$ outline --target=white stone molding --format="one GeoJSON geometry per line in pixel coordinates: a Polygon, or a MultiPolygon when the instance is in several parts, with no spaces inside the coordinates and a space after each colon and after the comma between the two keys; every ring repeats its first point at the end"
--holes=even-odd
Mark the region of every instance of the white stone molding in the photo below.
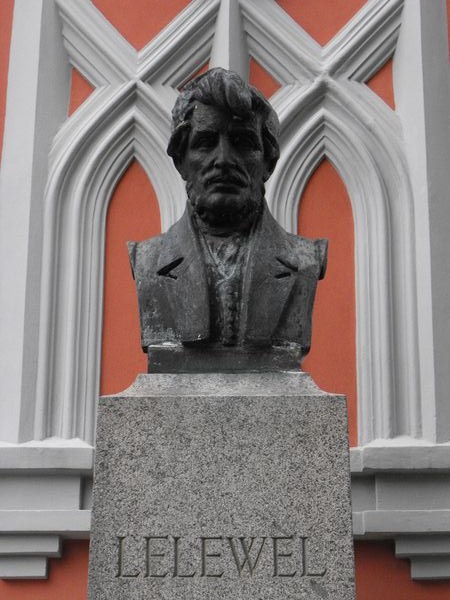
{"type": "Polygon", "coordinates": [[[430,3],[425,0],[406,0],[402,28],[394,64],[394,78],[397,112],[403,127],[406,157],[412,182],[412,200],[416,217],[416,260],[418,312],[418,344],[421,350],[421,368],[418,374],[418,384],[422,401],[420,406],[424,437],[435,442],[446,442],[450,436],[450,404],[449,400],[450,380],[449,358],[450,354],[450,262],[448,258],[448,234],[450,219],[449,191],[450,187],[450,88],[446,8],[444,0],[436,0],[430,3]]]}
{"type": "Polygon", "coordinates": [[[58,536],[46,535],[0,535],[0,579],[46,579],[48,570],[47,566],[48,558],[61,557],[61,540],[58,536]]]}
{"type": "MultiPolygon", "coordinates": [[[[414,375],[417,369],[415,333],[408,319],[414,314],[415,284],[411,260],[414,250],[409,238],[413,229],[408,176],[403,164],[397,119],[364,85],[348,81],[373,74],[393,52],[400,22],[401,0],[372,0],[323,50],[272,0],[231,2],[224,0],[220,6],[213,61],[242,61],[243,45],[232,51],[234,37],[222,32],[242,16],[250,53],[280,81],[286,78],[284,56],[289,54],[292,63],[285,88],[273,98],[281,119],[283,157],[269,185],[268,196],[274,214],[287,229],[295,230],[297,203],[308,177],[322,156],[328,153],[343,174],[353,200],[356,224],[358,297],[358,375],[361,441],[404,434],[420,437],[420,422],[415,418],[417,386],[414,375]],[[267,38],[285,53],[271,51],[278,61],[267,64],[262,48],[268,49],[267,38]],[[397,289],[412,291],[403,296],[397,289]]],[[[181,183],[164,152],[164,138],[170,129],[165,101],[188,74],[179,66],[179,50],[196,29],[203,48],[205,37],[212,42],[212,33],[206,34],[208,22],[213,32],[214,13],[209,2],[195,1],[140,53],[133,49],[90,3],[58,0],[64,24],[63,36],[72,61],[87,79],[101,86],[59,133],[52,151],[46,199],[46,224],[50,224],[44,239],[43,294],[35,437],[80,437],[92,442],[98,373],[101,308],[101,290],[92,283],[102,280],[103,225],[111,189],[136,152],[134,140],[145,135],[159,161],[144,165],[159,197],[164,229],[181,213],[183,193],[181,183]],[[141,110],[136,99],[151,97],[145,117],[134,118],[141,110]],[[59,275],[54,256],[67,257],[68,268],[59,275]],[[165,78],[160,77],[162,56],[166,55],[165,78]],[[87,356],[90,370],[80,368],[87,356]],[[107,154],[96,151],[103,146],[109,149],[107,154]],[[166,74],[178,72],[178,81],[166,74]],[[150,138],[155,130],[163,135],[150,138]],[[95,207],[97,217],[88,207],[95,207]]],[[[190,54],[196,57],[199,47],[191,40],[190,54]]]]}
{"type": "Polygon", "coordinates": [[[70,69],[64,54],[57,13],[52,1],[36,0],[31,3],[26,0],[16,0],[14,10],[10,54],[2,161],[0,176],[0,299],[2,359],[0,363],[0,440],[18,442],[33,438],[34,388],[36,375],[39,299],[39,284],[41,264],[42,216],[41,203],[47,172],[48,153],[55,133],[66,116],[69,91],[70,69]]]}
{"type": "MultiPolygon", "coordinates": [[[[449,475],[450,445],[397,445],[351,449],[352,479],[353,525],[355,538],[361,540],[394,539],[396,543],[396,556],[411,559],[411,577],[419,579],[450,578],[449,562],[450,558],[450,480],[449,475]]],[[[1,462],[0,543],[0,577],[14,579],[47,577],[47,558],[59,556],[61,539],[89,538],[90,527],[92,448],[80,443],[70,449],[70,443],[55,439],[52,454],[44,443],[26,446],[12,448],[8,459],[1,462]],[[46,462],[39,462],[39,447],[46,452],[46,462]]]]}
{"type": "Polygon", "coordinates": [[[397,558],[410,558],[412,579],[450,579],[450,444],[429,444],[400,438],[388,444],[373,445],[351,449],[353,528],[355,538],[365,540],[394,539],[397,558]]]}
{"type": "Polygon", "coordinates": [[[357,344],[359,438],[361,445],[375,439],[407,435],[420,438],[422,434],[418,377],[420,362],[415,324],[418,317],[416,303],[414,212],[409,175],[404,152],[401,125],[397,116],[363,84],[393,54],[401,23],[402,1],[379,0],[369,3],[323,48],[311,39],[289,16],[271,1],[243,0],[242,5],[249,37],[249,48],[257,60],[284,86],[272,99],[280,117],[282,128],[282,157],[268,186],[268,200],[274,215],[287,229],[296,232],[298,203],[309,177],[323,157],[327,156],[339,171],[348,189],[352,204],[355,227],[357,299],[357,344]]]}
{"type": "Polygon", "coordinates": [[[0,451],[0,579],[42,579],[47,577],[48,558],[61,556],[61,540],[66,539],[88,538],[90,529],[91,483],[94,448],[79,440],[52,439],[39,442],[31,442],[19,445],[1,443],[0,451]]]}
{"type": "Polygon", "coordinates": [[[165,150],[170,131],[170,108],[175,96],[175,88],[203,64],[206,39],[211,47],[216,3],[196,1],[140,52],[136,52],[118,33],[88,1],[58,0],[63,20],[63,34],[66,47],[74,64],[88,80],[98,85],[97,90],[57,134],[50,156],[49,174],[45,198],[45,230],[43,256],[41,330],[34,437],[39,440],[53,435],[65,438],[78,437],[92,442],[95,423],[95,407],[98,390],[101,330],[103,265],[104,230],[107,207],[114,187],[133,157],[139,160],[153,184],[159,201],[163,230],[181,215],[184,203],[184,186],[165,150]],[[189,53],[196,59],[186,60],[186,45],[189,41],[189,53]],[[181,58],[186,66],[179,66],[181,58]]]}
{"type": "Polygon", "coordinates": [[[395,553],[397,558],[409,558],[411,565],[411,577],[416,580],[445,579],[450,579],[450,535],[436,535],[420,536],[416,535],[400,536],[395,539],[395,553]]]}
{"type": "Polygon", "coordinates": [[[241,8],[244,19],[244,28],[247,33],[249,51],[264,68],[284,86],[289,86],[294,82],[300,85],[309,84],[317,77],[326,75],[359,81],[367,81],[394,52],[401,22],[401,13],[404,0],[370,0],[333,38],[326,46],[322,47],[312,38],[285,12],[273,0],[241,0],[241,8]]]}
{"type": "Polygon", "coordinates": [[[214,40],[209,65],[210,69],[218,66],[231,70],[239,74],[244,80],[248,80],[249,68],[249,55],[245,35],[243,30],[242,15],[239,0],[222,0],[217,18],[214,40]]]}

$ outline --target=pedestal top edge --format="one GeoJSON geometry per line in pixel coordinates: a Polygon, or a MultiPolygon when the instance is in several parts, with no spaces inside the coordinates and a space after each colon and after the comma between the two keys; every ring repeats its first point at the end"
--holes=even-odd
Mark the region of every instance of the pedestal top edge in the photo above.
{"type": "Polygon", "coordinates": [[[300,371],[290,371],[286,372],[250,373],[171,373],[139,374],[131,386],[124,391],[102,397],[102,399],[121,398],[139,398],[158,396],[194,397],[199,396],[277,396],[311,396],[345,398],[343,394],[336,394],[324,391],[319,388],[308,373],[300,371]]]}

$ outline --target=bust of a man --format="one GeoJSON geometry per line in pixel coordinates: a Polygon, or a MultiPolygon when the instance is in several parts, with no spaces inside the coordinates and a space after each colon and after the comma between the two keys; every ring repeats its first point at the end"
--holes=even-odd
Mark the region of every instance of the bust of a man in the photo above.
{"type": "Polygon", "coordinates": [[[311,240],[287,233],[278,224],[269,212],[264,195],[264,183],[271,175],[279,156],[278,134],[279,125],[276,113],[259,91],[248,85],[235,73],[221,69],[213,69],[188,84],[180,94],[173,110],[172,132],[167,151],[186,183],[187,203],[185,214],[164,235],[141,242],[129,242],[129,253],[139,301],[142,347],[149,355],[149,372],[198,371],[280,370],[295,368],[309,350],[311,335],[311,317],[317,281],[325,275],[327,240],[311,240]]]}

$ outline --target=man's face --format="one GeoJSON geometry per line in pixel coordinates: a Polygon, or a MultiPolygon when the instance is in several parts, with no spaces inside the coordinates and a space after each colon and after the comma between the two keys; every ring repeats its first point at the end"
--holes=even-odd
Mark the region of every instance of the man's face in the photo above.
{"type": "Polygon", "coordinates": [[[263,184],[267,176],[261,131],[261,116],[252,114],[242,119],[216,107],[203,104],[198,102],[192,116],[191,127],[185,154],[179,169],[187,184],[188,197],[198,216],[210,227],[238,230],[251,223],[256,216],[263,200],[264,188],[263,184]]]}

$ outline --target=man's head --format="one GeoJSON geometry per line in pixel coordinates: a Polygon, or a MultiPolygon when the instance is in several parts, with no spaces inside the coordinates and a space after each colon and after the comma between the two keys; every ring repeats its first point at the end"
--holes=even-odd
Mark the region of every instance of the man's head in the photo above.
{"type": "Polygon", "coordinates": [[[173,159],[176,167],[187,183],[187,192],[193,209],[202,220],[211,227],[235,230],[252,222],[262,204],[264,195],[264,183],[272,173],[279,156],[278,136],[279,126],[277,115],[265,98],[254,88],[248,85],[235,73],[218,68],[209,71],[187,85],[178,98],[172,113],[172,133],[167,152],[173,159]]]}

